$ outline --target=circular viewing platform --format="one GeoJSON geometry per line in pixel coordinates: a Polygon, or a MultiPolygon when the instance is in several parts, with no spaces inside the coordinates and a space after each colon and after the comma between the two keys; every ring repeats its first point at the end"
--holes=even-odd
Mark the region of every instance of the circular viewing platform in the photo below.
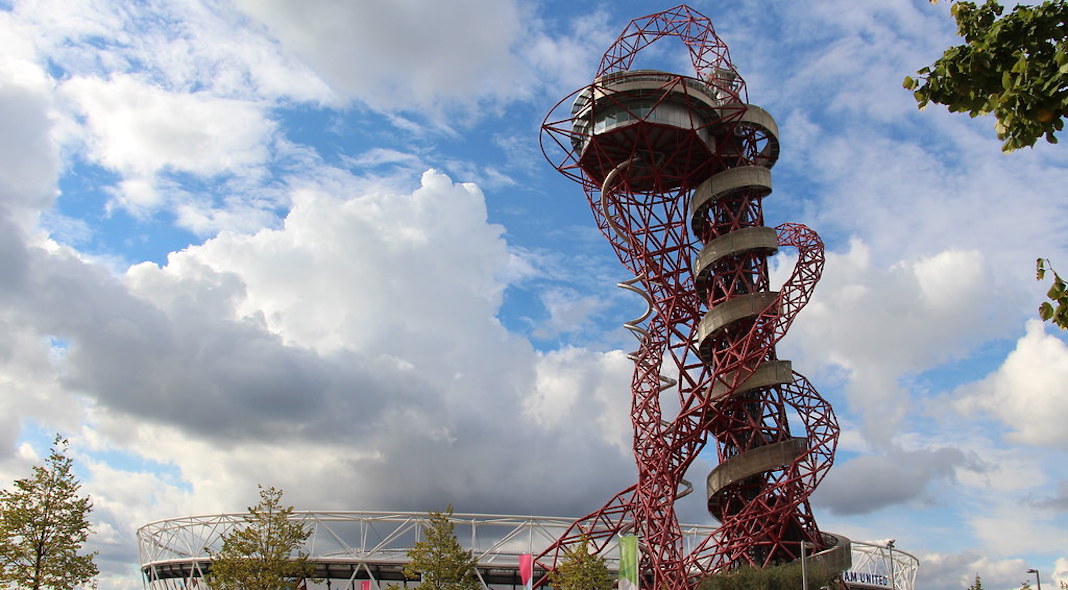
{"type": "Polygon", "coordinates": [[[721,118],[720,106],[730,99],[722,90],[693,78],[651,70],[620,71],[600,77],[578,94],[571,108],[572,131],[571,142],[580,168],[594,181],[600,183],[619,163],[638,158],[627,176],[632,190],[662,191],[677,186],[691,184],[693,178],[707,176],[715,140],[712,129],[721,118]]]}

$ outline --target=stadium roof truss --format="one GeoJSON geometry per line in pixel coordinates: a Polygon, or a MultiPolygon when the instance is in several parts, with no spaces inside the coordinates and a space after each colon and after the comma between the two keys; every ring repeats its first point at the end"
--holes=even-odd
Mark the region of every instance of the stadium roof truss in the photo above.
{"type": "MultiPolygon", "coordinates": [[[[408,551],[422,536],[428,518],[425,513],[393,512],[347,512],[308,511],[293,513],[292,518],[306,523],[313,531],[303,549],[316,567],[316,577],[342,580],[402,581],[408,551]]],[[[137,530],[141,567],[146,585],[154,589],[179,588],[203,577],[210,563],[209,551],[219,551],[224,535],[246,523],[244,512],[174,518],[150,523],[137,530]]],[[[574,521],[569,518],[466,514],[454,514],[451,519],[458,539],[464,547],[473,551],[478,561],[477,575],[484,586],[518,585],[518,561],[521,554],[538,554],[553,543],[574,521]]],[[[686,542],[695,546],[714,532],[715,526],[683,526],[686,542]]],[[[614,544],[601,553],[612,571],[618,570],[618,549],[614,544]]]]}

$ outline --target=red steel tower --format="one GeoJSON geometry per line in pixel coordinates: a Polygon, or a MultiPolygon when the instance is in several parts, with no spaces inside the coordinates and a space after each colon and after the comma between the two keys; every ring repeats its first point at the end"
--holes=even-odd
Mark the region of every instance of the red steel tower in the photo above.
{"type": "Polygon", "coordinates": [[[776,123],[766,111],[748,103],[745,87],[708,18],[684,5],[632,21],[602,58],[595,81],[557,103],[542,126],[542,152],[559,171],[582,185],[597,224],[622,262],[635,276],[619,285],[642,296],[648,305],[643,316],[624,325],[639,338],[632,384],[633,445],[639,481],[575,524],[537,562],[551,570],[564,550],[583,539],[599,551],[618,533],[636,533],[642,545],[643,587],[682,590],[702,575],[746,564],[761,567],[799,559],[803,550],[832,564],[849,555],[847,540],[819,532],[807,498],[831,466],[839,428],[829,405],[788,362],[777,357],[775,347],[810,296],[823,267],[823,244],[814,232],[800,224],[765,227],[762,202],[771,192],[771,169],[780,154],[776,123]],[[716,443],[719,464],[707,477],[708,510],[721,524],[717,533],[697,547],[683,547],[674,502],[693,489],[684,474],[710,438],[716,443]],[[676,37],[686,46],[694,70],[692,75],[630,69],[638,53],[663,37],[676,37]],[[768,257],[784,246],[795,249],[798,258],[790,278],[776,291],[769,285],[768,257]]]}

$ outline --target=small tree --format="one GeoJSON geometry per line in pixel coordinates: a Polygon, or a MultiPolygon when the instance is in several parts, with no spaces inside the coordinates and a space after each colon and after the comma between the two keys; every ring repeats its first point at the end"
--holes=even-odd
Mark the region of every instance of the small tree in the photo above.
{"type": "Polygon", "coordinates": [[[249,514],[244,516],[245,526],[239,527],[224,536],[221,550],[217,553],[208,550],[212,560],[209,576],[209,584],[215,590],[295,590],[302,580],[313,575],[315,566],[307,561],[308,554],[297,552],[312,532],[304,523],[290,520],[294,507],[281,505],[282,491],[272,487],[266,489],[259,485],[261,501],[257,505],[248,508],[249,514]]]}
{"type": "Polygon", "coordinates": [[[444,512],[428,512],[428,522],[423,529],[423,539],[416,542],[408,552],[409,563],[404,567],[404,574],[409,578],[419,578],[422,582],[414,590],[478,590],[481,586],[475,574],[476,560],[471,550],[463,550],[454,533],[454,525],[450,520],[454,510],[450,504],[444,512]]]}
{"type": "Polygon", "coordinates": [[[574,548],[567,549],[564,559],[550,575],[550,580],[553,587],[558,590],[609,590],[614,583],[604,559],[598,555],[589,553],[588,539],[584,537],[574,548]]]}
{"type": "Polygon", "coordinates": [[[983,590],[980,577],[978,573],[976,573],[975,578],[974,584],[967,589],[969,590],[983,590]]]}
{"type": "Polygon", "coordinates": [[[49,589],[68,589],[89,584],[98,573],[94,560],[95,554],[78,555],[90,533],[88,516],[92,508],[90,497],[77,495],[81,485],[72,472],[73,460],[66,455],[68,442],[57,434],[44,465],[34,466],[32,476],[14,481],[13,489],[0,491],[0,586],[13,585],[34,590],[49,589]]]}

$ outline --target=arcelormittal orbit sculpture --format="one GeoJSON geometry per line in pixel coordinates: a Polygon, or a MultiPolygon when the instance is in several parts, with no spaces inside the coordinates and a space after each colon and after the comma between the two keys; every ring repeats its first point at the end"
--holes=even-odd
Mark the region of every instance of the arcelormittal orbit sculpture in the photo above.
{"type": "Polygon", "coordinates": [[[595,512],[579,520],[537,562],[552,570],[563,551],[584,539],[599,552],[619,533],[636,533],[642,543],[642,586],[657,590],[687,589],[702,575],[745,564],[761,567],[799,559],[804,548],[810,558],[835,567],[848,567],[848,540],[818,531],[807,498],[832,464],[839,428],[830,407],[788,361],[778,359],[775,347],[810,296],[823,267],[823,244],[815,233],[801,224],[765,227],[762,202],[771,192],[771,169],[780,153],[776,123],[766,111],[748,103],[744,83],[708,19],[683,5],[632,21],[602,59],[595,81],[556,104],[542,126],[542,150],[559,171],[582,185],[598,225],[633,278],[619,285],[642,296],[649,306],[643,316],[624,325],[638,336],[631,406],[638,480],[595,512]],[[710,438],[717,445],[719,464],[707,477],[708,511],[722,523],[716,534],[697,547],[683,548],[674,502],[693,489],[683,476],[710,438]],[[686,46],[694,69],[692,76],[631,68],[637,54],[663,37],[676,37],[686,46]],[[783,246],[796,249],[798,259],[790,278],[776,291],[769,286],[767,258],[783,246]]]}

